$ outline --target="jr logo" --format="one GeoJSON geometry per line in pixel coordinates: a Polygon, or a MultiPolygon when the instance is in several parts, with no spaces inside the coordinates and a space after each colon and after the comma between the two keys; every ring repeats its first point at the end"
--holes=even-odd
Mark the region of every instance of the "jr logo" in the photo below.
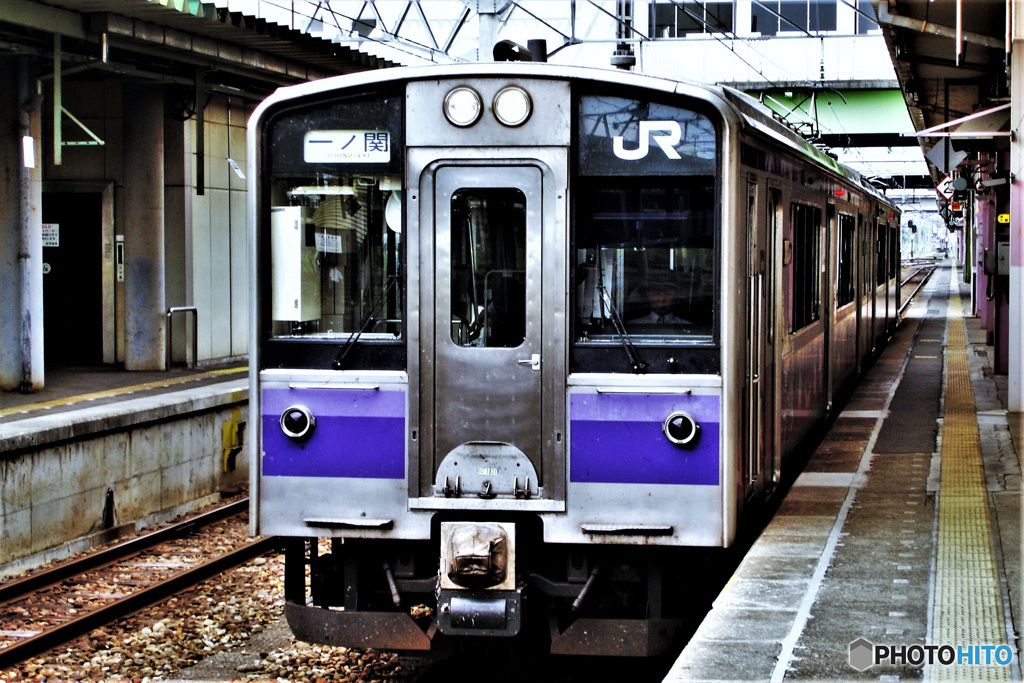
{"type": "Polygon", "coordinates": [[[681,159],[680,155],[674,148],[680,141],[682,133],[678,121],[667,120],[663,121],[639,121],[639,133],[638,148],[631,150],[624,149],[622,136],[617,136],[613,139],[615,156],[624,160],[638,160],[647,156],[649,152],[649,140],[653,138],[655,142],[669,159],[681,159]]]}

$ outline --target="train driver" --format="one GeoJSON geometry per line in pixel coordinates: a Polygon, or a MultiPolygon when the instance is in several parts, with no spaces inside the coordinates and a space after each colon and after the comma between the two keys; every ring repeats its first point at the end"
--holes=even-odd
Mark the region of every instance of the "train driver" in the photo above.
{"type": "Polygon", "coordinates": [[[628,322],[638,324],[655,324],[686,325],[693,324],[674,313],[673,308],[677,300],[678,288],[673,280],[663,277],[650,277],[644,291],[650,308],[648,313],[637,318],[633,318],[628,322]]]}

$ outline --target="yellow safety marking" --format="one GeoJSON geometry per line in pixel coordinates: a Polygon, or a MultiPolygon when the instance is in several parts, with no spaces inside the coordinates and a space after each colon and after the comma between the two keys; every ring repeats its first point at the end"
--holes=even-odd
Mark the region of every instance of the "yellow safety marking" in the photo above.
{"type": "Polygon", "coordinates": [[[914,358],[919,359],[937,359],[938,357],[939,356],[929,355],[915,355],[914,358]]]}
{"type": "MultiPolygon", "coordinates": [[[[974,396],[971,382],[962,305],[956,285],[957,273],[955,267],[951,281],[946,352],[945,407],[941,451],[941,486],[939,495],[937,557],[933,611],[933,643],[937,645],[1007,645],[999,578],[991,548],[991,521],[983,467],[974,396]]],[[[1011,680],[1011,667],[995,665],[994,658],[990,666],[959,664],[952,666],[935,665],[930,668],[931,680],[982,681],[1011,680]]]]}
{"type": "MultiPolygon", "coordinates": [[[[232,410],[231,419],[222,424],[222,445],[223,449],[222,464],[222,471],[226,473],[236,470],[236,459],[243,446],[243,436],[246,424],[242,419],[240,406],[235,406],[232,410]]],[[[232,400],[240,401],[246,396],[244,391],[236,391],[232,393],[232,400]]]]}
{"type": "Polygon", "coordinates": [[[216,378],[221,376],[248,372],[248,367],[241,367],[215,370],[191,375],[183,376],[136,385],[78,395],[4,409],[0,409],[0,418],[9,415],[29,412],[57,407],[61,407],[94,400],[118,396],[146,390],[163,388],[183,384],[190,382],[216,378]]]}

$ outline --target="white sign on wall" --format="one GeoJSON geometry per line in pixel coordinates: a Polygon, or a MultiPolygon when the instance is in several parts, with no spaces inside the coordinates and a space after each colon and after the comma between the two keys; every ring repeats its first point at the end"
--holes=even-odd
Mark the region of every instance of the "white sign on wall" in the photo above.
{"type": "Polygon", "coordinates": [[[59,224],[53,223],[42,223],[42,247],[59,247],[59,224]]]}

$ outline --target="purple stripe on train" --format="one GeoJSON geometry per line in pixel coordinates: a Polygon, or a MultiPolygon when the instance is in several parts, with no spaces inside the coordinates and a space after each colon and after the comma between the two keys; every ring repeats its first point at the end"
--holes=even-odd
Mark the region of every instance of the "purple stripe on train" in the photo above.
{"type": "Polygon", "coordinates": [[[387,478],[402,479],[405,475],[405,393],[401,391],[269,389],[263,392],[262,403],[263,452],[262,471],[263,476],[283,476],[353,478],[387,478]],[[316,429],[306,441],[294,441],[285,435],[279,425],[280,414],[292,405],[305,405],[316,418],[316,429]]]}
{"type": "Polygon", "coordinates": [[[585,483],[609,483],[719,485],[719,439],[720,417],[719,397],[654,394],[594,394],[572,393],[570,397],[570,481],[585,483]],[[690,449],[681,448],[669,442],[662,432],[663,421],[674,411],[686,411],[696,419],[702,428],[696,447],[690,449]]]}

